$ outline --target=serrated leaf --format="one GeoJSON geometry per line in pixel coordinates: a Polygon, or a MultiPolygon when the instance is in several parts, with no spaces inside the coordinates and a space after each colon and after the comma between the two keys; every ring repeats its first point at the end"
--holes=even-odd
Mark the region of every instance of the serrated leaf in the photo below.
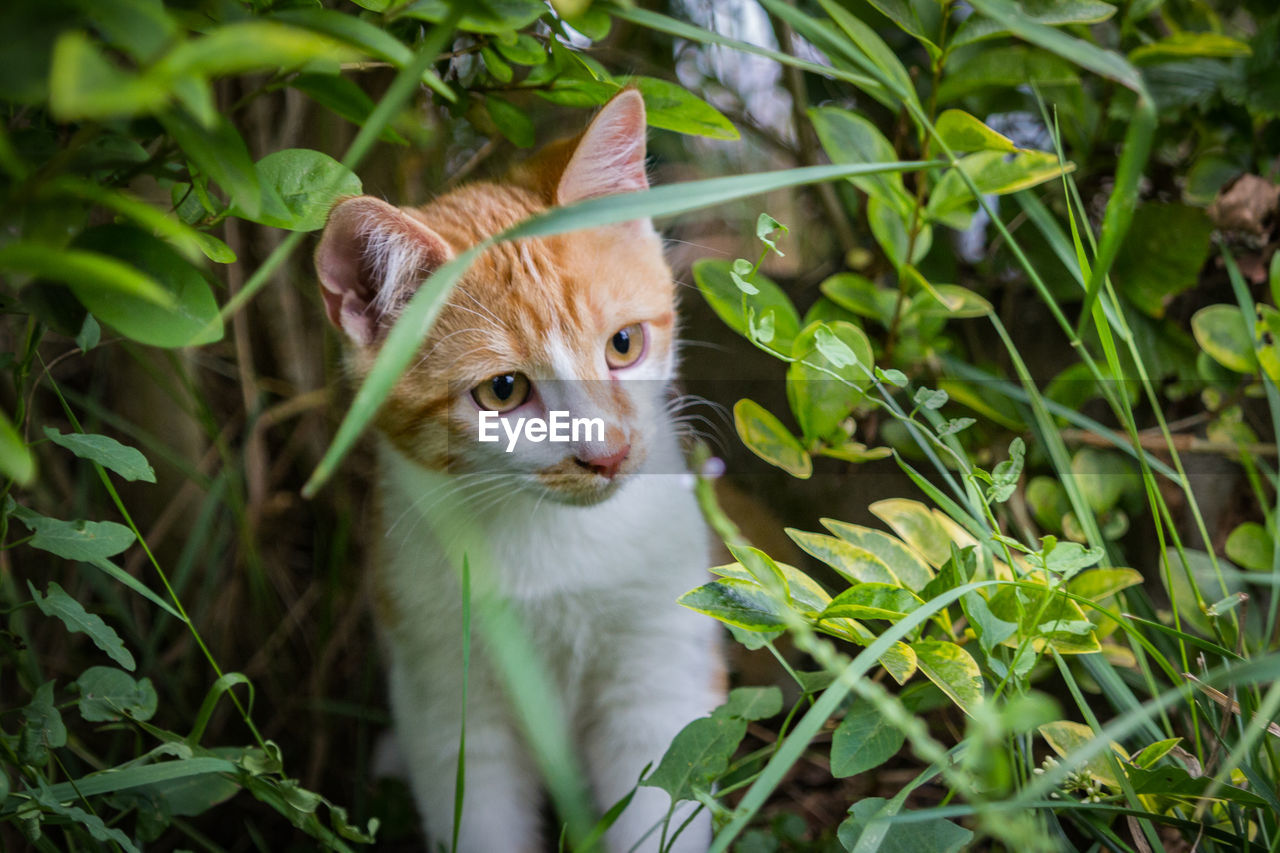
{"type": "Polygon", "coordinates": [[[155,482],[155,473],[143,454],[135,448],[123,444],[107,436],[94,434],[64,434],[51,427],[44,427],[44,434],[53,442],[68,449],[78,457],[94,461],[129,481],[155,482]]]}
{"type": "Polygon", "coordinates": [[[831,775],[837,778],[852,776],[878,767],[898,752],[905,740],[903,733],[887,722],[874,706],[866,701],[855,703],[834,732],[830,753],[831,775]]]}
{"type": "Polygon", "coordinates": [[[110,722],[128,718],[144,721],[149,720],[157,710],[158,699],[154,688],[149,678],[135,679],[126,673],[112,667],[96,666],[85,671],[75,682],[81,693],[79,708],[82,717],[88,722],[110,722]]]}
{"type": "Polygon", "coordinates": [[[83,632],[105,653],[124,668],[131,671],[137,666],[131,653],[127,650],[118,634],[99,617],[86,611],[81,604],[69,595],[55,582],[50,581],[45,596],[41,594],[29,580],[28,587],[34,601],[43,614],[59,618],[70,632],[83,632]]]}

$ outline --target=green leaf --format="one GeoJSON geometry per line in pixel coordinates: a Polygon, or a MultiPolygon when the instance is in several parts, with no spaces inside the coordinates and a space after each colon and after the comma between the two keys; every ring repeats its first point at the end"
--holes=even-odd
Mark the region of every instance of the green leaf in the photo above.
{"type": "Polygon", "coordinates": [[[54,680],[42,684],[36,689],[30,702],[22,710],[24,724],[19,744],[19,756],[25,762],[41,766],[48,761],[48,749],[66,746],[67,732],[61,716],[54,703],[54,680]]]}
{"type": "Polygon", "coordinates": [[[780,713],[783,705],[782,691],[776,685],[767,687],[742,687],[731,690],[724,704],[714,712],[749,721],[756,721],[770,718],[780,713]]]}
{"type": "Polygon", "coordinates": [[[35,460],[28,447],[18,431],[5,412],[0,411],[0,474],[10,477],[20,485],[30,485],[35,474],[35,460]]]}
{"type": "Polygon", "coordinates": [[[543,43],[533,36],[527,33],[517,33],[514,39],[508,42],[498,40],[496,44],[497,50],[508,60],[516,64],[527,66],[538,66],[547,60],[547,50],[543,43]]]}
{"type": "Polygon", "coordinates": [[[905,740],[903,732],[888,723],[874,706],[863,700],[854,704],[834,732],[830,752],[830,764],[832,777],[841,778],[855,775],[878,767],[898,752],[905,740]]]}
{"type": "MultiPolygon", "coordinates": [[[[898,159],[893,146],[870,120],[856,113],[836,107],[822,107],[809,109],[809,116],[824,150],[833,163],[851,164],[888,162],[898,159]]],[[[876,175],[849,178],[851,184],[874,198],[878,198],[901,216],[911,209],[913,200],[906,191],[900,175],[891,173],[876,175]]]]}
{"type": "Polygon", "coordinates": [[[89,797],[149,785],[159,784],[208,773],[238,773],[237,765],[223,758],[199,756],[184,760],[166,761],[154,764],[128,767],[123,769],[116,768],[83,776],[73,782],[66,782],[50,787],[49,792],[52,797],[60,801],[73,799],[80,796],[89,797]]]}
{"type": "Polygon", "coordinates": [[[1062,517],[1072,510],[1065,489],[1057,480],[1046,476],[1035,476],[1028,482],[1025,492],[1025,498],[1032,511],[1034,518],[1041,528],[1049,532],[1060,533],[1062,528],[1062,517]]]}
{"type": "Polygon", "coordinates": [[[16,504],[9,497],[6,508],[9,513],[35,534],[28,544],[69,560],[86,561],[113,556],[125,550],[133,543],[135,536],[129,528],[114,522],[65,521],[47,517],[16,504]]]}
{"type": "Polygon", "coordinates": [[[1140,491],[1140,482],[1127,457],[1116,452],[1083,447],[1071,459],[1071,473],[1076,485],[1094,511],[1099,514],[1106,513],[1115,506],[1126,490],[1140,491]]]}
{"type": "Polygon", "coordinates": [[[947,64],[945,75],[937,91],[939,104],[950,103],[979,90],[992,87],[1008,89],[1028,85],[1043,87],[1056,86],[1079,86],[1079,77],[1075,67],[1069,62],[1053,54],[1023,45],[1012,45],[983,50],[967,58],[965,62],[947,64]]]}
{"type": "Polygon", "coordinates": [[[891,572],[907,589],[916,590],[922,589],[934,576],[933,571],[919,554],[899,540],[881,531],[857,525],[822,517],[819,522],[832,533],[849,543],[868,552],[879,559],[887,567],[892,566],[891,572]]]}
{"type": "Polygon", "coordinates": [[[1169,302],[1176,296],[1197,284],[1200,271],[1208,257],[1213,226],[1203,209],[1178,204],[1149,202],[1138,207],[1112,270],[1111,274],[1121,292],[1141,310],[1151,316],[1162,317],[1169,302]],[[1178,234],[1178,240],[1169,240],[1169,234],[1178,234]]]}
{"type": "Polygon", "coordinates": [[[1128,768],[1127,775],[1135,793],[1141,796],[1169,797],[1182,801],[1200,801],[1207,799],[1218,801],[1229,801],[1250,808],[1263,808],[1268,806],[1268,801],[1254,793],[1230,784],[1215,785],[1214,778],[1208,775],[1193,777],[1185,768],[1169,765],[1145,769],[1140,767],[1128,768]],[[1211,787],[1215,792],[1209,797],[1211,787]]]}
{"type": "Polygon", "coordinates": [[[1100,651],[1101,647],[1084,612],[1080,606],[1057,591],[1046,588],[1039,593],[1002,586],[989,599],[988,604],[993,616],[1019,625],[1018,635],[1004,642],[1005,646],[1014,647],[1031,637],[1031,650],[1039,652],[1050,646],[1060,654],[1087,654],[1100,651]]]}
{"type": "Polygon", "coordinates": [[[957,167],[948,170],[934,189],[925,208],[925,215],[928,219],[959,229],[967,228],[977,203],[958,170],[964,171],[983,195],[1005,195],[1035,186],[1074,170],[1074,163],[1060,163],[1056,154],[1049,152],[1023,150],[1011,156],[1003,152],[986,150],[973,153],[959,159],[957,167]]]}
{"type": "Polygon", "coordinates": [[[842,433],[842,424],[864,398],[874,358],[870,341],[862,330],[849,322],[813,323],[796,337],[791,354],[795,360],[789,365],[786,375],[786,388],[789,404],[806,440],[847,437],[842,433]]]}
{"type": "Polygon", "coordinates": [[[257,216],[262,213],[264,193],[244,140],[226,117],[219,115],[210,127],[201,127],[181,112],[171,111],[160,116],[161,122],[186,155],[203,173],[216,182],[229,194],[231,202],[246,216],[257,216]]]}
{"type": "Polygon", "coordinates": [[[971,592],[961,599],[962,609],[976,630],[981,648],[990,655],[993,649],[1014,635],[1018,628],[1017,623],[1001,619],[991,612],[986,598],[979,592],[971,592]]]}
{"type": "Polygon", "coordinates": [[[919,669],[945,693],[967,714],[972,715],[977,706],[984,701],[983,680],[978,664],[965,649],[951,642],[931,640],[923,640],[911,644],[911,649],[915,652],[919,669]]]}
{"type": "Polygon", "coordinates": [[[1099,603],[1127,588],[1141,584],[1143,580],[1142,574],[1131,568],[1099,568],[1082,572],[1069,580],[1067,587],[1069,592],[1099,603]]]}
{"type": "Polygon", "coordinates": [[[896,814],[898,806],[882,798],[873,797],[862,799],[849,808],[850,817],[840,824],[837,832],[840,842],[847,851],[861,850],[865,835],[872,830],[875,847],[869,848],[882,853],[958,853],[968,848],[974,836],[971,831],[943,818],[905,823],[888,823],[876,821],[888,804],[894,806],[889,814],[896,814]]]}
{"type": "Polygon", "coordinates": [[[79,457],[93,461],[113,471],[128,481],[156,482],[154,471],[140,451],[106,436],[93,434],[63,434],[51,427],[44,427],[44,434],[53,442],[66,448],[79,457]]]}
{"type": "Polygon", "coordinates": [[[1263,526],[1255,522],[1245,522],[1236,527],[1227,538],[1225,545],[1225,552],[1232,561],[1246,569],[1256,571],[1272,571],[1273,564],[1274,544],[1270,535],[1263,526]]]}
{"type": "Polygon", "coordinates": [[[858,583],[836,596],[819,618],[878,619],[896,621],[906,616],[923,602],[913,593],[895,584],[872,582],[858,583]]]}
{"type": "Polygon", "coordinates": [[[785,532],[799,547],[811,556],[830,566],[852,584],[876,582],[896,586],[901,585],[890,564],[870,551],[838,538],[817,533],[803,531],[786,527],[785,532]]]}
{"type": "Polygon", "coordinates": [[[1155,742],[1142,749],[1132,760],[1134,764],[1145,769],[1149,769],[1181,743],[1183,739],[1179,737],[1174,737],[1155,742]]]}
{"type": "Polygon", "coordinates": [[[96,666],[85,671],[75,682],[81,694],[79,709],[82,717],[88,722],[110,722],[128,718],[144,721],[149,720],[157,710],[158,698],[150,679],[136,680],[126,673],[112,667],[96,666]]]}
{"type": "Polygon", "coordinates": [[[112,842],[117,845],[123,853],[141,853],[129,837],[119,829],[109,828],[99,816],[85,811],[79,807],[65,805],[50,795],[50,788],[41,780],[40,787],[31,793],[33,798],[42,808],[82,826],[92,838],[105,842],[112,842]]]}
{"type": "Polygon", "coordinates": [[[164,79],[127,72],[119,68],[106,57],[84,32],[69,29],[60,36],[54,47],[49,76],[49,110],[58,121],[98,120],[128,117],[152,112],[162,107],[170,99],[170,90],[164,79]]]}
{"type": "Polygon", "coordinates": [[[161,306],[173,305],[172,296],[157,282],[132,266],[102,253],[34,244],[18,241],[0,248],[0,270],[22,273],[51,279],[74,286],[80,290],[122,294],[128,298],[143,299],[161,306]]]}
{"type": "Polygon", "coordinates": [[[533,122],[525,112],[510,102],[497,96],[490,95],[485,97],[484,102],[490,118],[501,134],[518,147],[523,148],[531,147],[535,142],[533,122]]]}
{"type": "Polygon", "coordinates": [[[760,577],[772,575],[776,579],[780,574],[787,599],[797,608],[815,613],[821,612],[832,600],[823,587],[799,569],[784,563],[777,563],[756,549],[738,549],[758,556],[766,563],[763,567],[758,565],[750,570],[740,562],[711,568],[712,573],[722,577],[751,581],[760,584],[760,577]]]}
{"type": "Polygon", "coordinates": [[[886,523],[908,545],[934,567],[941,567],[950,557],[950,545],[952,538],[924,505],[910,499],[888,499],[875,502],[869,506],[871,512],[886,523]]]}
{"type": "MultiPolygon", "coordinates": [[[[466,31],[487,34],[499,34],[513,30],[520,30],[550,11],[546,5],[538,0],[486,0],[482,3],[469,3],[463,6],[463,12],[457,24],[458,28],[466,31]]],[[[446,0],[419,0],[397,11],[397,15],[438,23],[445,21],[451,13],[451,4],[446,0]]]]}
{"type": "MultiPolygon", "coordinates": [[[[1113,4],[1096,0],[1024,0],[1020,11],[1027,19],[1050,26],[1059,26],[1071,24],[1092,24],[1106,21],[1115,14],[1116,8],[1113,4]]],[[[1010,31],[998,21],[981,15],[971,15],[961,23],[947,45],[952,49],[980,41],[1007,35],[1010,31]]]]}
{"type": "MultiPolygon", "coordinates": [[[[722,321],[739,334],[746,336],[749,328],[743,306],[743,294],[732,278],[733,268],[729,262],[709,259],[699,259],[692,266],[695,282],[703,296],[722,321]]],[[[772,345],[779,352],[790,353],[800,329],[799,315],[791,301],[777,285],[758,271],[753,277],[752,284],[759,292],[750,295],[746,302],[748,307],[753,308],[758,318],[772,313],[775,333],[772,345]]]]}
{"type": "Polygon", "coordinates": [[[913,404],[917,407],[929,410],[938,410],[948,402],[949,396],[945,390],[938,390],[925,387],[919,387],[913,397],[913,404]]]}
{"type": "Polygon", "coordinates": [[[775,241],[775,235],[780,236],[789,232],[789,228],[766,213],[761,213],[757,219],[756,232],[757,239],[764,243],[768,248],[780,257],[785,257],[784,253],[777,248],[775,241]]]}
{"type": "Polygon", "coordinates": [[[726,117],[709,104],[676,83],[652,77],[630,77],[624,82],[638,89],[645,102],[647,123],[653,127],[682,133],[719,139],[734,140],[739,138],[739,132],[726,117]]]}
{"type": "MultiPolygon", "coordinates": [[[[414,52],[381,27],[360,17],[335,10],[320,8],[281,9],[272,13],[275,19],[330,36],[373,56],[385,60],[402,69],[412,64],[414,60],[414,52]]],[[[429,67],[422,73],[422,82],[447,101],[454,104],[458,98],[452,89],[441,80],[434,70],[429,67]]]]}
{"type": "Polygon", "coordinates": [[[156,71],[175,77],[183,75],[216,76],[231,75],[260,70],[291,70],[315,61],[338,63],[360,59],[359,53],[329,37],[275,20],[257,19],[231,22],[210,29],[201,37],[184,41],[163,57],[156,67],[156,71]]]}
{"type": "Polygon", "coordinates": [[[1142,45],[1129,52],[1128,59],[1136,65],[1146,65],[1161,62],[1199,57],[1226,58],[1251,56],[1252,50],[1247,43],[1219,33],[1181,31],[1150,43],[1142,45]]]}
{"type": "Polygon", "coordinates": [[[172,307],[166,307],[117,291],[107,291],[71,284],[76,296],[97,318],[131,339],[148,345],[171,348],[200,345],[222,339],[223,329],[215,299],[208,283],[200,272],[165,242],[134,228],[121,225],[102,225],[82,232],[75,242],[76,246],[125,261],[166,286],[172,307]]]}
{"type": "Polygon", "coordinates": [[[1076,542],[1060,542],[1046,554],[1044,560],[1046,568],[1050,571],[1068,578],[1097,563],[1105,556],[1105,550],[1099,546],[1088,547],[1076,542]]]}
{"type": "Polygon", "coordinates": [[[875,320],[887,329],[891,324],[897,297],[896,291],[879,287],[872,281],[856,273],[847,272],[835,274],[823,281],[820,286],[821,292],[838,305],[860,316],[875,320]]]}
{"type": "Polygon", "coordinates": [[[775,416],[750,399],[742,398],[733,408],[735,427],[740,439],[755,454],[771,464],[781,468],[799,479],[807,479],[812,473],[812,461],[802,445],[775,416]]]}
{"type": "Polygon", "coordinates": [[[640,783],[645,786],[661,788],[669,793],[673,802],[694,799],[697,793],[709,792],[715,779],[725,771],[729,761],[747,731],[747,721],[726,715],[713,715],[692,721],[677,735],[657,768],[640,783]]]}
{"type": "Polygon", "coordinates": [[[1013,141],[993,130],[977,118],[968,113],[958,109],[948,109],[943,112],[936,121],[935,128],[939,136],[953,151],[964,152],[973,152],[986,150],[1006,152],[1014,152],[1018,150],[1013,141]]]}
{"type": "Polygon", "coordinates": [[[38,608],[46,615],[58,618],[71,633],[83,632],[105,653],[124,668],[131,671],[137,667],[134,658],[124,645],[117,633],[98,616],[87,612],[80,603],[67,594],[56,582],[50,582],[46,594],[42,596],[33,584],[28,580],[28,588],[38,608]]]}
{"type": "Polygon", "coordinates": [[[778,600],[755,582],[733,578],[710,582],[683,595],[677,600],[685,607],[735,626],[753,631],[778,631],[786,628],[786,620],[782,614],[778,600]]]}
{"type": "Polygon", "coordinates": [[[359,195],[362,191],[362,182],[352,171],[328,155],[311,149],[285,149],[268,154],[254,165],[260,185],[274,191],[267,198],[279,198],[284,205],[276,210],[270,204],[258,214],[252,216],[233,205],[231,213],[270,226],[295,231],[311,232],[322,228],[335,201],[341,197],[359,195]]]}
{"type": "Polygon", "coordinates": [[[1253,344],[1253,336],[1238,308],[1232,305],[1219,304],[1205,307],[1196,312],[1191,319],[1192,332],[1202,350],[1224,367],[1237,373],[1253,374],[1259,367],[1253,344]]]}
{"type": "MultiPolygon", "coordinates": [[[[314,101],[352,124],[362,126],[367,122],[375,107],[374,100],[353,81],[338,74],[323,74],[313,73],[296,75],[289,81],[289,85],[305,94],[314,101]]],[[[405,138],[394,130],[387,128],[379,137],[384,141],[406,144],[405,138]]]]}
{"type": "Polygon", "coordinates": [[[852,58],[864,59],[858,64],[873,73],[898,100],[908,103],[915,107],[916,114],[923,112],[911,77],[896,52],[889,47],[872,28],[834,0],[818,0],[824,10],[848,37],[854,49],[847,54],[852,58]],[[871,67],[865,68],[868,61],[871,67]]]}
{"type": "Polygon", "coordinates": [[[890,19],[903,30],[917,39],[927,48],[930,56],[937,56],[940,52],[933,40],[929,36],[928,29],[920,17],[917,5],[907,0],[869,0],[869,4],[890,19]]]}

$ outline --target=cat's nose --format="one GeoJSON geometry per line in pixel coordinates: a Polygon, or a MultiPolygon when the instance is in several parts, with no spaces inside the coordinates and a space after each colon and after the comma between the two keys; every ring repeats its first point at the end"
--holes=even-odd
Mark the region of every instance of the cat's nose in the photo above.
{"type": "Polygon", "coordinates": [[[618,473],[622,465],[628,457],[631,448],[629,443],[623,445],[614,452],[595,455],[576,456],[575,461],[578,465],[602,476],[608,479],[613,479],[618,473]]]}

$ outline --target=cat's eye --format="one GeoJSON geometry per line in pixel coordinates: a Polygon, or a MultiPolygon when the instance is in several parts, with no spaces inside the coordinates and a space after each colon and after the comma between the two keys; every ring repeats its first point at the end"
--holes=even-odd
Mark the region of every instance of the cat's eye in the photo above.
{"type": "Polygon", "coordinates": [[[521,373],[506,373],[493,376],[473,388],[471,393],[474,400],[481,408],[498,412],[505,412],[514,409],[526,401],[532,387],[527,377],[521,373]]]}
{"type": "Polygon", "coordinates": [[[610,369],[618,369],[628,367],[637,363],[645,352],[646,345],[644,325],[638,323],[629,325],[615,332],[610,338],[606,346],[606,360],[610,369]]]}

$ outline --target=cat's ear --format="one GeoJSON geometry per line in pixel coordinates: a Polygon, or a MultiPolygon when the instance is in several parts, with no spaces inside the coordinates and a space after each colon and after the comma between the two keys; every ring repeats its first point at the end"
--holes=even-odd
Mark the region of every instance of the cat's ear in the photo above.
{"type": "Polygon", "coordinates": [[[340,201],[332,210],[315,255],[315,261],[326,311],[330,321],[359,346],[368,346],[383,333],[421,282],[452,256],[451,251],[442,238],[412,215],[376,198],[361,196],[340,201]]]}
{"type": "Polygon", "coordinates": [[[564,205],[596,197],[646,189],[649,185],[645,171],[645,141],[646,123],[644,102],[638,90],[626,88],[608,102],[583,133],[559,180],[555,200],[557,204],[564,205]]]}

